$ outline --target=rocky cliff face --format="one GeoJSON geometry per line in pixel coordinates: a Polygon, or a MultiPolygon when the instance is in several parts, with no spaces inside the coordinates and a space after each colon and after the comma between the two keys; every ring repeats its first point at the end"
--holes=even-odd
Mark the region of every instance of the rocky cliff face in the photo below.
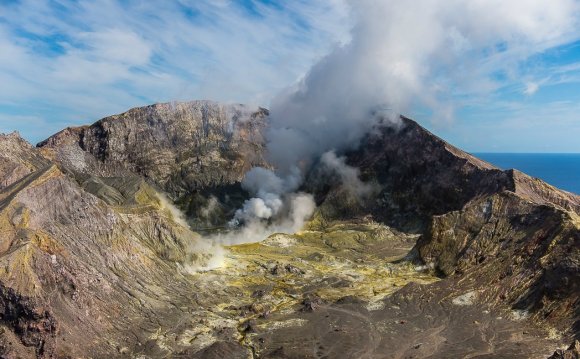
{"type": "Polygon", "coordinates": [[[469,203],[461,210],[434,217],[428,230],[418,243],[417,248],[422,259],[432,264],[446,276],[472,278],[478,286],[485,288],[481,293],[491,302],[509,305],[516,310],[561,329],[578,328],[580,291],[580,224],[577,213],[564,210],[555,205],[533,202],[511,191],[505,191],[469,203]]]}
{"type": "Polygon", "coordinates": [[[360,149],[345,154],[347,163],[360,169],[362,178],[374,188],[364,196],[356,199],[340,184],[320,177],[315,168],[303,188],[314,193],[320,207],[306,232],[274,235],[262,243],[228,248],[223,268],[201,273],[192,270],[211,265],[209,253],[218,251],[189,229],[162,194],[164,190],[186,210],[194,227],[215,226],[229,218],[246,196],[238,184],[249,167],[266,165],[263,132],[267,125],[267,110],[200,102],[152,105],[103,119],[92,125],[66,129],[33,147],[15,134],[0,137],[0,357],[245,357],[382,357],[387,353],[393,357],[455,357],[470,353],[526,358],[554,352],[557,337],[578,337],[580,328],[580,198],[516,171],[502,171],[446,143],[405,117],[399,127],[380,126],[361,143],[360,149]]]}
{"type": "Polygon", "coordinates": [[[40,143],[39,147],[56,152],[55,159],[72,164],[75,169],[90,172],[92,167],[81,159],[75,159],[73,151],[65,146],[76,146],[99,161],[103,167],[113,173],[121,168],[134,172],[152,181],[168,192],[177,196],[203,188],[239,182],[247,171],[254,166],[265,165],[263,131],[268,113],[266,109],[251,109],[243,105],[224,105],[207,101],[193,101],[195,102],[158,104],[130,110],[122,114],[105,118],[89,126],[65,130],[40,143]]]}
{"type": "Polygon", "coordinates": [[[183,103],[167,103],[132,109],[125,113],[105,118],[89,126],[66,129],[42,142],[38,145],[46,156],[53,159],[78,175],[121,176],[136,174],[148,180],[169,194],[193,218],[199,218],[199,226],[222,224],[235,208],[239,207],[246,197],[239,184],[245,173],[254,166],[267,166],[264,154],[265,143],[262,133],[267,124],[268,111],[260,108],[253,109],[242,105],[225,105],[208,101],[194,101],[183,103]],[[200,211],[204,208],[211,211],[200,211]]]}
{"type": "MultiPolygon", "coordinates": [[[[409,118],[402,118],[400,126],[379,125],[374,133],[363,140],[359,150],[346,154],[349,164],[361,170],[361,179],[377,185],[377,190],[370,199],[359,203],[360,208],[350,208],[344,213],[352,213],[353,209],[363,214],[371,213],[376,219],[402,229],[420,232],[430,223],[431,217],[462,209],[468,202],[504,191],[515,192],[522,196],[539,204],[552,204],[574,212],[580,211],[580,202],[577,196],[557,189],[541,181],[515,171],[503,171],[452,146],[423,128],[409,118]]],[[[319,191],[319,201],[332,200],[334,193],[319,191]]],[[[331,207],[335,209],[348,202],[341,199],[333,202],[331,207]]]]}
{"type": "Polygon", "coordinates": [[[170,328],[180,315],[183,305],[191,305],[192,285],[188,272],[209,265],[209,249],[200,244],[199,235],[190,231],[156,188],[163,188],[175,196],[207,189],[204,194],[217,187],[235,185],[242,177],[246,169],[262,161],[262,132],[266,111],[252,112],[242,106],[226,106],[208,102],[154,105],[102,120],[91,126],[67,129],[46,140],[36,149],[15,134],[0,136],[0,177],[2,181],[0,188],[0,332],[0,357],[74,357],[92,353],[93,358],[119,355],[138,342],[146,344],[151,333],[161,328],[170,328]]]}
{"type": "Polygon", "coordinates": [[[410,230],[422,234],[415,248],[420,259],[425,263],[434,267],[440,275],[463,283],[473,280],[469,290],[479,288],[482,300],[509,306],[539,321],[578,335],[580,324],[580,197],[558,189],[546,183],[515,170],[502,171],[456,148],[430,133],[410,119],[402,118],[401,127],[379,126],[376,133],[364,140],[359,150],[347,154],[348,163],[360,169],[362,178],[375,183],[377,196],[360,201],[349,201],[338,188],[319,193],[320,211],[342,218],[346,215],[371,215],[377,220],[403,230],[410,230]]]}

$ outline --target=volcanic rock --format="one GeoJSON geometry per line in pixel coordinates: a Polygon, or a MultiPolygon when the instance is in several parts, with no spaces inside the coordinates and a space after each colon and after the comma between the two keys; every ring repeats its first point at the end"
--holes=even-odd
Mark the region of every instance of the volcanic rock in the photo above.
{"type": "Polygon", "coordinates": [[[548,358],[549,359],[576,359],[580,358],[580,343],[577,339],[567,350],[556,350],[553,355],[548,358]]]}
{"type": "Polygon", "coordinates": [[[110,177],[124,177],[130,174],[136,174],[150,181],[166,192],[185,209],[189,216],[199,220],[199,227],[223,223],[232,211],[240,207],[246,195],[239,185],[245,173],[254,166],[267,166],[264,156],[265,145],[263,135],[267,122],[268,111],[261,108],[252,108],[242,105],[225,105],[209,101],[194,101],[158,104],[132,109],[122,114],[108,117],[98,121],[92,125],[66,129],[38,144],[43,153],[76,174],[110,177]]]}
{"type": "Polygon", "coordinates": [[[345,153],[346,163],[359,169],[363,181],[373,186],[366,198],[356,198],[339,183],[326,181],[314,166],[301,189],[314,194],[319,208],[303,233],[274,235],[265,242],[226,247],[225,267],[214,269],[218,250],[189,228],[218,231],[248,196],[239,183],[251,166],[266,166],[264,132],[268,124],[268,110],[203,101],[150,105],[100,120],[92,125],[66,129],[33,147],[16,134],[0,136],[0,357],[113,357],[121,355],[136,357],[330,357],[460,357],[469,354],[510,357],[550,356],[560,341],[579,337],[580,316],[580,197],[514,170],[503,171],[448,144],[405,117],[398,126],[380,124],[356,149],[345,153]],[[172,205],[173,201],[187,212],[187,222],[172,205]]]}

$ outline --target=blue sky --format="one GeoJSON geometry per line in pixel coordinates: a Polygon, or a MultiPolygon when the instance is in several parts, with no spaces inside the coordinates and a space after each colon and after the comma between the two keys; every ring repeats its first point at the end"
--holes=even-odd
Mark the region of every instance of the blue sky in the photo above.
{"type": "MultiPolygon", "coordinates": [[[[353,22],[348,0],[295,1],[215,0],[140,1],[136,0],[11,0],[0,1],[0,132],[17,131],[34,143],[67,126],[91,123],[105,116],[150,103],[177,100],[206,99],[254,104],[268,107],[274,95],[298,81],[312,66],[332,50],[349,42],[353,22]]],[[[547,18],[521,18],[522,33],[511,28],[497,32],[497,41],[485,40],[486,47],[473,46],[452,62],[455,67],[443,66],[430,71],[428,76],[418,76],[420,89],[435,84],[443,86],[436,99],[409,105],[404,112],[454,144],[471,152],[580,152],[580,37],[577,0],[521,0],[532,8],[549,7],[547,18]],[[453,76],[470,77],[456,67],[465,62],[475,63],[477,75],[466,81],[453,76]],[[453,113],[442,121],[436,114],[441,96],[453,113]]],[[[445,24],[453,37],[457,28],[461,39],[479,41],[476,25],[471,26],[465,34],[461,23],[463,14],[448,16],[445,24]]],[[[390,38],[387,48],[398,48],[397,39],[390,38]]],[[[518,7],[504,9],[518,15],[518,7]]],[[[372,1],[366,0],[360,3],[372,7],[372,1]]],[[[489,23],[481,23],[482,29],[489,28],[489,23]]],[[[406,41],[404,29],[400,41],[406,41]]]]}

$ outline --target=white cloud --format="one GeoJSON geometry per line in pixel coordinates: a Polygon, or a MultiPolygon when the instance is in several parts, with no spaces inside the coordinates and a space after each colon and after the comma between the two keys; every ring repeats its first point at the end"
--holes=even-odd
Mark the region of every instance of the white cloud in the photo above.
{"type": "MultiPolygon", "coordinates": [[[[579,2],[575,0],[449,0],[444,2],[433,0],[398,1],[392,0],[351,0],[352,14],[347,6],[348,0],[292,1],[269,5],[253,0],[251,11],[242,7],[235,1],[184,0],[151,2],[135,0],[60,0],[56,2],[22,0],[17,3],[0,3],[0,114],[28,113],[43,117],[47,123],[86,123],[107,115],[152,102],[206,98],[225,101],[258,103],[269,107],[270,99],[288,85],[300,79],[312,65],[336,48],[352,54],[335,63],[336,70],[327,73],[329,79],[319,87],[328,95],[311,101],[326,101],[340,91],[349,98],[337,96],[335,113],[355,112],[357,106],[381,102],[400,112],[413,113],[418,108],[427,108],[437,119],[450,121],[457,108],[505,88],[529,94],[555,83],[580,82],[577,64],[550,68],[521,66],[530,56],[579,39],[579,2]],[[359,38],[354,45],[348,45],[350,37],[359,38]],[[349,34],[355,20],[359,25],[349,34]]],[[[4,115],[2,127],[22,127],[4,115]]],[[[319,114],[315,118],[320,124],[331,117],[319,114]]],[[[30,134],[33,141],[43,138],[30,134]]]]}
{"type": "Polygon", "coordinates": [[[80,33],[76,39],[90,48],[88,55],[108,61],[112,61],[131,66],[138,66],[148,64],[152,53],[152,49],[151,45],[138,35],[131,31],[125,31],[117,28],[96,32],[80,33]]]}
{"type": "MultiPolygon", "coordinates": [[[[271,158],[278,168],[289,170],[301,164],[316,160],[323,153],[330,150],[341,151],[356,144],[375,122],[371,113],[384,108],[394,115],[407,114],[417,109],[427,109],[435,123],[452,123],[456,110],[466,104],[509,87],[520,87],[527,69],[525,65],[531,58],[551,48],[567,44],[580,38],[580,2],[572,0],[551,0],[548,7],[546,0],[525,0],[508,2],[501,0],[424,0],[406,1],[350,0],[354,21],[350,42],[334,48],[332,52],[315,64],[298,84],[279,95],[272,101],[268,151],[271,158]]],[[[529,93],[535,92],[541,83],[530,83],[529,93]]]]}
{"type": "Polygon", "coordinates": [[[535,82],[529,81],[531,82],[526,82],[525,85],[524,94],[529,95],[529,96],[533,95],[539,90],[540,86],[541,85],[537,82],[535,82]]]}
{"type": "MultiPolygon", "coordinates": [[[[45,118],[84,123],[136,106],[156,102],[205,98],[225,101],[258,103],[267,106],[271,95],[301,76],[312,62],[325,54],[333,43],[345,40],[348,30],[346,5],[340,0],[326,0],[317,2],[299,1],[269,7],[256,1],[251,12],[235,1],[189,1],[145,2],[134,0],[120,2],[115,0],[40,2],[32,0],[23,0],[17,3],[0,3],[0,114],[15,108],[20,112],[27,110],[38,113],[47,108],[53,108],[44,114],[45,118]]],[[[42,139],[32,135],[32,140],[42,139]]]]}

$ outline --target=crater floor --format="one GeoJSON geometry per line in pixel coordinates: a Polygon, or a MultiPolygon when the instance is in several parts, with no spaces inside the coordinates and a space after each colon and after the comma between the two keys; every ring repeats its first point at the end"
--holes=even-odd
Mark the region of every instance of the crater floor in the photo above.
{"type": "Polygon", "coordinates": [[[158,330],[143,341],[141,353],[147,355],[172,355],[205,358],[404,358],[494,357],[517,358],[546,357],[558,344],[556,338],[548,339],[549,333],[528,326],[517,313],[503,312],[478,304],[476,292],[459,293],[450,281],[441,281],[426,268],[414,265],[409,259],[416,236],[397,232],[385,226],[370,222],[337,222],[315,230],[307,230],[293,235],[275,234],[262,242],[227,247],[223,268],[191,274],[196,305],[176,303],[184,312],[175,318],[177,324],[169,331],[158,330]],[[165,353],[151,353],[152,347],[168,349],[165,353]],[[183,348],[181,352],[175,352],[176,347],[183,348]]]}

